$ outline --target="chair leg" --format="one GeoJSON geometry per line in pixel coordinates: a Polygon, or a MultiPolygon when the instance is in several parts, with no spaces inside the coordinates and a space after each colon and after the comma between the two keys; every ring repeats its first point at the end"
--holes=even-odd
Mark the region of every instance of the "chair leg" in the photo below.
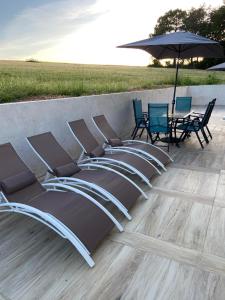
{"type": "Polygon", "coordinates": [[[187,132],[183,131],[180,136],[179,138],[179,142],[183,141],[183,137],[184,137],[186,133],[187,132]]]}
{"type": "Polygon", "coordinates": [[[147,131],[147,142],[148,140],[148,136],[150,139],[152,145],[154,141],[153,142],[153,138],[151,132],[148,131],[148,129],[146,129],[147,131]]]}
{"type": "Polygon", "coordinates": [[[160,141],[160,138],[159,133],[156,133],[156,135],[154,139],[153,140],[153,145],[156,141],[160,141]]]}
{"type": "MultiPolygon", "coordinates": [[[[174,127],[174,135],[175,141],[177,138],[177,136],[176,127],[174,127]]],[[[171,134],[172,136],[172,131],[171,134]]]]}
{"type": "Polygon", "coordinates": [[[207,125],[206,124],[206,128],[209,135],[212,140],[212,136],[210,131],[207,125]]]}
{"type": "Polygon", "coordinates": [[[204,130],[204,128],[202,128],[201,131],[203,136],[206,143],[208,144],[209,142],[208,138],[204,130]]]}
{"type": "Polygon", "coordinates": [[[139,129],[137,126],[136,129],[133,135],[132,139],[134,140],[136,138],[137,134],[137,133],[139,129]]]}
{"type": "Polygon", "coordinates": [[[167,142],[167,150],[169,153],[169,148],[171,137],[172,139],[172,133],[170,137],[169,135],[169,138],[167,142]]]}
{"type": "Polygon", "coordinates": [[[133,137],[136,130],[137,126],[135,126],[131,134],[131,137],[133,137]]]}
{"type": "Polygon", "coordinates": [[[145,128],[144,127],[141,131],[140,135],[139,136],[140,139],[143,133],[145,128]]]}
{"type": "Polygon", "coordinates": [[[157,134],[154,138],[154,135],[153,137],[151,133],[152,144],[154,144],[158,139],[157,138],[157,134]]]}
{"type": "Polygon", "coordinates": [[[186,138],[187,138],[190,133],[189,131],[183,130],[183,131],[180,135],[178,142],[178,143],[183,142],[184,142],[186,138]]]}
{"type": "Polygon", "coordinates": [[[198,131],[195,131],[197,137],[202,149],[204,149],[203,143],[202,142],[199,136],[198,131]]]}

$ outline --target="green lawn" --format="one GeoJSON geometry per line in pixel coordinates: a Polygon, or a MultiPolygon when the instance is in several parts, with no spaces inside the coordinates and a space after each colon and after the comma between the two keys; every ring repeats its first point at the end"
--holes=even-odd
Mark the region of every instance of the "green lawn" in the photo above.
{"type": "MultiPolygon", "coordinates": [[[[175,70],[171,69],[121,66],[83,65],[76,64],[21,62],[23,61],[0,61],[0,102],[13,102],[21,100],[34,99],[42,99],[50,97],[75,96],[119,92],[172,86],[174,81],[175,70]]],[[[225,83],[225,72],[219,72],[215,73],[197,70],[180,70],[179,85],[217,84],[225,83]]]]}

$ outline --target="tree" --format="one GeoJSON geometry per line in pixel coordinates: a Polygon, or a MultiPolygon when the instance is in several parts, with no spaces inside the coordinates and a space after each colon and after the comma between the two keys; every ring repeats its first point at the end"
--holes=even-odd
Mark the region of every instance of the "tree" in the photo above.
{"type": "MultiPolygon", "coordinates": [[[[157,20],[157,23],[154,29],[154,33],[149,35],[150,36],[159,35],[171,32],[175,32],[177,31],[184,30],[184,20],[186,16],[186,11],[180,9],[176,9],[174,10],[170,10],[167,12],[157,20]]],[[[175,58],[173,61],[173,65],[175,66],[175,58]]]]}
{"type": "Polygon", "coordinates": [[[177,10],[170,10],[167,12],[157,20],[157,23],[154,29],[154,34],[152,35],[158,35],[167,33],[171,32],[175,32],[180,30],[184,30],[185,29],[184,24],[184,20],[186,16],[186,11],[179,9],[175,9],[177,10]]]}
{"type": "Polygon", "coordinates": [[[210,15],[212,11],[211,11],[210,7],[206,7],[203,5],[198,8],[191,8],[190,10],[186,11],[180,9],[170,10],[158,19],[154,29],[154,33],[148,36],[151,36],[184,30],[188,31],[205,36],[206,36],[209,31],[210,15]]]}
{"type": "Polygon", "coordinates": [[[208,36],[207,35],[209,31],[209,23],[210,15],[209,17],[210,12],[210,8],[208,7],[207,9],[204,5],[197,8],[192,8],[187,12],[183,22],[184,22],[184,26],[186,31],[190,31],[190,32],[204,36],[208,36]]]}
{"type": "MultiPolygon", "coordinates": [[[[225,50],[225,5],[222,5],[221,7],[213,9],[204,5],[203,5],[198,8],[191,8],[190,10],[186,11],[180,9],[170,10],[158,19],[154,29],[154,33],[150,35],[153,36],[173,32],[184,30],[192,32],[215,40],[220,41],[225,50]]],[[[210,59],[206,58],[200,61],[193,62],[193,58],[191,58],[190,61],[186,60],[187,66],[191,66],[203,68],[206,68],[211,66],[222,61],[218,59],[210,59]]]]}
{"type": "Polygon", "coordinates": [[[162,66],[159,60],[157,59],[153,59],[152,64],[149,64],[148,67],[162,67],[162,66]]]}
{"type": "Polygon", "coordinates": [[[208,36],[213,39],[223,41],[221,42],[225,42],[225,4],[217,9],[213,9],[210,13],[210,25],[209,32],[208,36]]]}
{"type": "MultiPolygon", "coordinates": [[[[204,36],[208,36],[207,35],[209,31],[209,19],[210,7],[206,8],[204,4],[198,8],[191,8],[187,13],[185,19],[184,17],[184,22],[185,30],[197,34],[204,36]]],[[[190,62],[187,64],[190,66],[195,67],[196,63],[193,62],[193,58],[190,58],[190,62]]],[[[198,65],[198,57],[197,59],[197,63],[198,65]]]]}
{"type": "MultiPolygon", "coordinates": [[[[220,41],[220,43],[223,47],[225,53],[225,5],[222,6],[216,9],[212,9],[209,14],[209,22],[208,31],[206,35],[207,37],[215,40],[220,41]]],[[[224,59],[212,58],[207,58],[209,59],[205,59],[198,64],[198,67],[203,69],[211,67],[213,65],[221,63],[225,60],[224,59]]]]}

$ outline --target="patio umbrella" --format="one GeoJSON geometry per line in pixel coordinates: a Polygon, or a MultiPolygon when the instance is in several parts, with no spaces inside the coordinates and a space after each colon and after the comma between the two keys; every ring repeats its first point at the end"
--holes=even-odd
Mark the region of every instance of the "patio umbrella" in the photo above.
{"type": "Polygon", "coordinates": [[[225,62],[220,64],[219,64],[211,67],[206,70],[213,71],[225,71],[225,62]]]}
{"type": "Polygon", "coordinates": [[[172,105],[172,114],[174,111],[175,99],[176,95],[176,91],[178,75],[179,63],[179,59],[182,59],[194,57],[223,57],[223,49],[218,42],[209,39],[189,32],[182,31],[161,35],[155,36],[151,38],[127,44],[119,46],[117,48],[130,48],[141,49],[146,51],[154,57],[158,59],[172,58],[176,58],[176,72],[174,89],[172,105]]]}

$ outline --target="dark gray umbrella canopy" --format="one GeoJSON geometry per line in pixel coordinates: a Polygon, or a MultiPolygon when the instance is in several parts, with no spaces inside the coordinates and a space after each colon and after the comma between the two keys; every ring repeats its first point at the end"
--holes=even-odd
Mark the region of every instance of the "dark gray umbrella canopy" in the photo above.
{"type": "Polygon", "coordinates": [[[172,110],[172,114],[174,111],[176,93],[177,79],[178,77],[179,59],[182,59],[194,57],[203,57],[207,58],[214,57],[219,58],[224,56],[223,49],[221,45],[217,42],[201,36],[194,34],[190,32],[181,31],[162,35],[155,36],[151,38],[135,42],[119,46],[117,48],[129,48],[140,49],[144,50],[150,54],[154,57],[158,59],[173,58],[177,58],[176,69],[176,73],[174,91],[173,95],[172,110]]]}
{"type": "Polygon", "coordinates": [[[209,68],[206,70],[215,71],[225,71],[225,62],[220,64],[219,64],[209,68]]]}
{"type": "Polygon", "coordinates": [[[146,51],[154,57],[158,59],[173,58],[183,58],[198,57],[223,57],[223,49],[218,42],[209,39],[189,32],[175,32],[169,34],[159,35],[152,38],[147,39],[119,46],[119,48],[130,48],[141,49],[146,51]]]}

